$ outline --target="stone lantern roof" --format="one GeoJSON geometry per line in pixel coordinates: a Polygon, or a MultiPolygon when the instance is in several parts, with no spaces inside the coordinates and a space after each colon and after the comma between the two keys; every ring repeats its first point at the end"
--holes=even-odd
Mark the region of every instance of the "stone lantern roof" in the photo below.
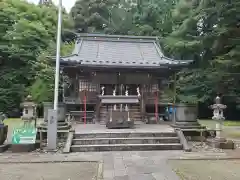
{"type": "Polygon", "coordinates": [[[30,107],[31,106],[35,107],[36,105],[36,103],[34,103],[31,95],[28,95],[25,99],[25,101],[20,105],[23,107],[30,107]]]}

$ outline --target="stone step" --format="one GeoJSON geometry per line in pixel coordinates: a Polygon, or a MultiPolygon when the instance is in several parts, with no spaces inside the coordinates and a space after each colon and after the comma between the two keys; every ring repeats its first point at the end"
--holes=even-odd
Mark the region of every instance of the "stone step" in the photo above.
{"type": "Polygon", "coordinates": [[[80,152],[101,151],[139,151],[158,150],[182,150],[183,146],[179,143],[170,143],[168,144],[111,144],[93,145],[72,145],[70,149],[71,149],[71,152],[80,152]]]}
{"type": "Polygon", "coordinates": [[[125,138],[142,137],[177,137],[177,134],[174,132],[158,132],[154,133],[150,132],[128,132],[130,133],[122,132],[104,132],[100,133],[75,133],[74,135],[74,139],[98,138],[125,138]]]}
{"type": "Polygon", "coordinates": [[[109,144],[155,144],[172,143],[178,143],[180,142],[178,137],[138,137],[134,138],[98,138],[80,139],[73,139],[73,145],[84,145],[109,144]]]}

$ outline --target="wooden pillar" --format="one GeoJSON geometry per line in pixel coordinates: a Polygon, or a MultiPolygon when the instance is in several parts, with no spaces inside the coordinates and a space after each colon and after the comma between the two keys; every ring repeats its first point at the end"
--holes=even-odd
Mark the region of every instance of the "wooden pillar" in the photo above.
{"type": "Polygon", "coordinates": [[[144,94],[144,89],[143,91],[144,87],[145,86],[141,86],[141,108],[142,120],[144,120],[145,116],[145,112],[146,106],[145,108],[144,94]]]}
{"type": "Polygon", "coordinates": [[[173,115],[173,120],[175,124],[176,118],[175,106],[176,102],[176,81],[177,77],[176,76],[176,71],[174,74],[174,78],[173,93],[173,108],[172,106],[173,110],[173,113],[172,111],[173,115]]]}
{"type": "Polygon", "coordinates": [[[155,94],[155,114],[156,124],[158,121],[158,91],[156,91],[155,94]]]}
{"type": "Polygon", "coordinates": [[[86,107],[87,99],[86,94],[86,90],[84,90],[84,124],[86,124],[86,111],[87,111],[86,107]]]}

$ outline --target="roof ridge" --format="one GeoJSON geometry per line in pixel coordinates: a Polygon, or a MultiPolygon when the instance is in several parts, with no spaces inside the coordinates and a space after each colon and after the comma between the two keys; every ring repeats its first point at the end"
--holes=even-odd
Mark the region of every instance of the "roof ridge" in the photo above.
{"type": "Polygon", "coordinates": [[[79,38],[86,37],[97,37],[112,38],[116,38],[131,39],[149,39],[157,41],[157,36],[140,36],[124,35],[111,35],[107,34],[89,33],[81,33],[77,34],[78,39],[79,38]]]}

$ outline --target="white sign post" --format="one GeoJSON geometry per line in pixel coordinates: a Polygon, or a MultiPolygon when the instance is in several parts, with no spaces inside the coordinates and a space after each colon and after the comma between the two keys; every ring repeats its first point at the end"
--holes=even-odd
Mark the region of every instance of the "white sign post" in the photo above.
{"type": "Polygon", "coordinates": [[[47,137],[47,144],[48,146],[47,145],[48,150],[56,150],[57,148],[57,111],[52,109],[49,109],[48,112],[48,120],[47,137]]]}

